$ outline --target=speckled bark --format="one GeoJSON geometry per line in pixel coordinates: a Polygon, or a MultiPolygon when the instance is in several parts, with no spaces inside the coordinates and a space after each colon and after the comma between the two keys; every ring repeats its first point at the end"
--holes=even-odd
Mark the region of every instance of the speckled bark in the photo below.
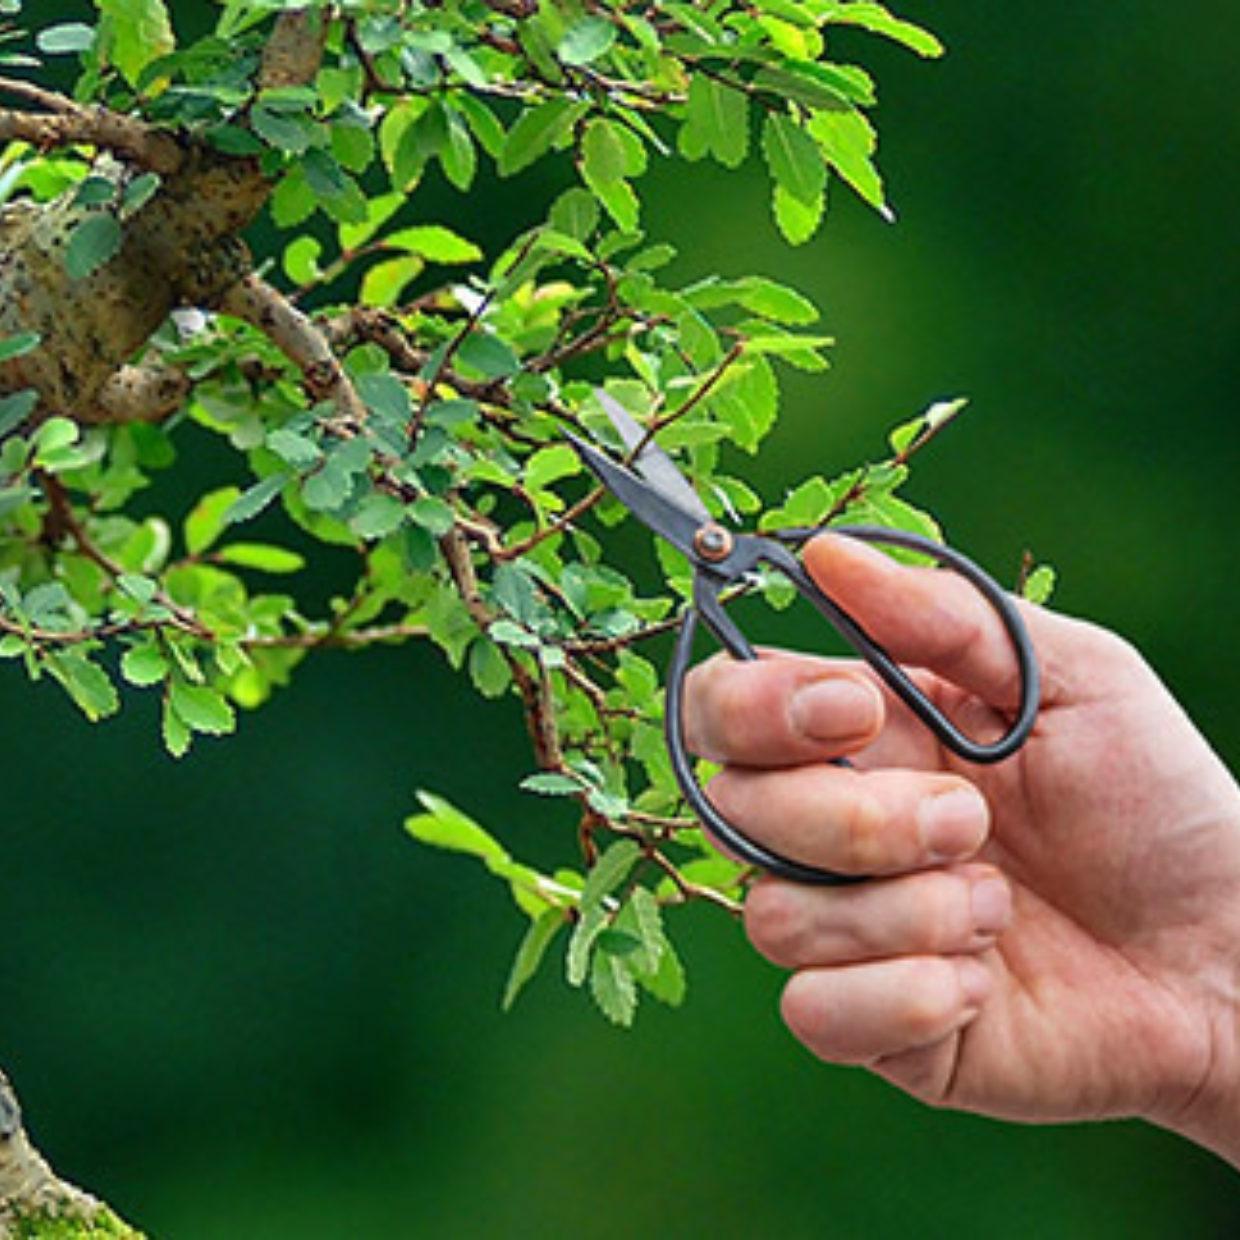
{"type": "MultiPolygon", "coordinates": [[[[0,336],[33,330],[42,337],[38,350],[0,366],[0,393],[33,387],[40,393],[43,412],[96,421],[101,392],[123,364],[128,363],[177,305],[206,305],[249,271],[249,255],[238,236],[264,203],[271,189],[254,162],[197,149],[139,212],[123,222],[123,244],[115,257],[89,277],[74,281],[65,268],[66,249],[74,229],[88,214],[109,208],[76,206],[71,195],[41,207],[16,202],[0,216],[0,336]]],[[[106,172],[123,176],[122,166],[110,160],[106,172]]]]}

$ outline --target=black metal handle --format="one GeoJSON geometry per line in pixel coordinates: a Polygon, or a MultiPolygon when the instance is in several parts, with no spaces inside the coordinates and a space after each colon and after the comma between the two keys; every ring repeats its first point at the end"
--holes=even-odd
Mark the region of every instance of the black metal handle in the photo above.
{"type": "MultiPolygon", "coordinates": [[[[928,555],[970,581],[998,615],[1012,641],[1021,680],[1021,695],[1016,719],[1002,738],[986,745],[962,733],[912,681],[899,665],[854,619],[821,591],[792,552],[771,539],[762,539],[761,558],[784,574],[942,743],[963,758],[974,763],[994,763],[1011,755],[1025,742],[1036,720],[1040,695],[1039,670],[1026,627],[1011,598],[983,570],[957,551],[913,533],[869,526],[832,527],[831,531],[872,543],[885,543],[928,555]]],[[[782,878],[813,885],[840,885],[860,881],[863,877],[836,874],[789,858],[751,839],[722,816],[699,785],[685,744],[683,706],[684,683],[692,658],[693,643],[700,616],[733,657],[747,661],[757,658],[751,646],[725,613],[718,597],[719,583],[698,572],[695,576],[693,601],[685,611],[668,670],[664,731],[673,771],[684,796],[710,833],[733,854],[782,878]]],[[[819,530],[782,531],[781,538],[800,545],[819,530]]]]}

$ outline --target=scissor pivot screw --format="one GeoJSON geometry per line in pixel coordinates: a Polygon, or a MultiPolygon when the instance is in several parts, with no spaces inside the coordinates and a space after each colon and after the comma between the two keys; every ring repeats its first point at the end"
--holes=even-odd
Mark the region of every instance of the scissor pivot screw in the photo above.
{"type": "Polygon", "coordinates": [[[727,558],[733,550],[733,538],[729,531],[721,526],[712,523],[701,526],[694,535],[694,548],[701,557],[710,562],[719,562],[727,558]]]}

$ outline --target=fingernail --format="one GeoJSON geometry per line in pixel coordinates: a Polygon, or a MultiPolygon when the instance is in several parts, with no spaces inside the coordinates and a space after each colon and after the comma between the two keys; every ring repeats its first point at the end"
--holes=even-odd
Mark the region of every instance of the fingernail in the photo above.
{"type": "Polygon", "coordinates": [[[970,788],[956,788],[921,802],[917,810],[921,842],[931,861],[955,860],[972,854],[985,839],[989,818],[988,808],[980,794],[970,788]]]}
{"type": "Polygon", "coordinates": [[[1008,884],[1001,878],[986,878],[974,884],[971,891],[971,908],[974,924],[977,930],[984,933],[996,933],[1006,927],[1010,920],[1012,908],[1011,895],[1008,884]]]}
{"type": "Polygon", "coordinates": [[[789,708],[791,721],[795,729],[812,740],[835,740],[863,736],[874,729],[880,709],[880,700],[876,689],[862,681],[843,677],[816,681],[799,688],[792,697],[789,708]]]}
{"type": "Polygon", "coordinates": [[[989,996],[993,988],[993,980],[990,970],[977,959],[970,957],[960,957],[956,963],[959,981],[968,1007],[977,1008],[989,996]]]}

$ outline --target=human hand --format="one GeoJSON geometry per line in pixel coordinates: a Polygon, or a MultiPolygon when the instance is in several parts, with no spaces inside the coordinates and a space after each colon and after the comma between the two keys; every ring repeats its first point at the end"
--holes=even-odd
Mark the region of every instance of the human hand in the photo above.
{"type": "MultiPolygon", "coordinates": [[[[764,877],[750,892],[745,910],[746,931],[758,951],[794,973],[783,995],[782,1016],[794,1035],[823,1060],[864,1064],[925,1102],[1030,1122],[1137,1115],[1180,1132],[1240,1163],[1240,788],[1137,652],[1107,631],[1028,605],[1022,607],[1044,674],[1043,708],[1031,738],[1016,756],[994,767],[969,766],[944,750],[863,664],[777,652],[747,664],[719,656],[694,670],[687,685],[686,720],[690,748],[726,766],[708,788],[712,801],[740,829],[789,857],[841,873],[877,876],[857,886],[812,888],[764,877]],[[847,753],[856,770],[824,764],[847,753]]],[[[826,534],[805,546],[806,570],[896,658],[918,668],[917,683],[971,736],[1000,736],[1020,690],[1010,643],[994,613],[962,579],[938,570],[906,567],[852,539],[826,534]]]]}

